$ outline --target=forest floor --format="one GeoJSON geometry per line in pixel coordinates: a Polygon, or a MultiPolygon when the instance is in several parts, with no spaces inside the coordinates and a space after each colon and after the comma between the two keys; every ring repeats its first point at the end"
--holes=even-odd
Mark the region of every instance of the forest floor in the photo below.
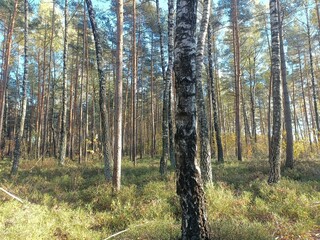
{"type": "MultiPolygon", "coordinates": [[[[0,235],[2,240],[77,239],[179,239],[181,210],[175,188],[175,176],[173,170],[163,179],[158,172],[158,159],[146,158],[138,161],[136,168],[127,160],[123,160],[123,169],[122,190],[116,196],[112,194],[111,186],[105,183],[103,173],[102,162],[97,160],[78,165],[76,162],[68,161],[64,167],[58,167],[54,159],[47,159],[43,162],[24,160],[21,164],[19,174],[13,178],[9,178],[10,159],[0,160],[0,187],[23,199],[21,203],[0,190],[0,235]],[[107,238],[117,233],[113,238],[107,238]]],[[[213,164],[214,185],[206,188],[207,211],[211,234],[211,239],[232,240],[296,239],[320,239],[320,161],[297,161],[295,169],[285,171],[279,184],[270,186],[266,182],[268,174],[268,162],[264,160],[253,160],[241,162],[228,161],[223,165],[213,164]]]]}

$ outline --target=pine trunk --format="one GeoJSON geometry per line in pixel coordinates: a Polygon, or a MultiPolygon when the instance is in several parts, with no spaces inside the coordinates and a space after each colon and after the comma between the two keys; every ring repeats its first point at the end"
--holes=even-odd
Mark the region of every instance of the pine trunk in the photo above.
{"type": "Polygon", "coordinates": [[[22,87],[23,90],[22,95],[21,113],[20,118],[18,130],[16,134],[14,156],[11,172],[12,175],[15,175],[17,173],[21,152],[21,144],[23,136],[24,130],[26,113],[27,105],[27,93],[28,71],[28,11],[28,0],[24,0],[24,54],[24,71],[22,87]]]}
{"type": "Polygon", "coordinates": [[[217,107],[216,86],[213,75],[213,69],[212,48],[211,40],[212,32],[212,28],[210,23],[209,22],[208,29],[208,48],[209,70],[209,74],[211,89],[211,93],[213,112],[213,121],[215,133],[217,148],[218,163],[223,163],[224,161],[223,147],[222,145],[220,125],[218,107],[217,107]]]}
{"type": "Polygon", "coordinates": [[[160,171],[161,175],[165,175],[167,168],[167,164],[169,148],[169,129],[168,122],[169,100],[169,85],[167,77],[166,79],[165,68],[164,54],[163,45],[163,39],[161,26],[159,0],[156,0],[157,21],[159,38],[160,38],[160,50],[161,62],[161,66],[163,81],[163,103],[162,136],[162,156],[160,160],[160,171]]]}
{"type": "Polygon", "coordinates": [[[240,92],[241,90],[240,85],[241,87],[240,80],[240,47],[238,19],[238,0],[233,0],[232,9],[233,34],[234,62],[235,84],[235,116],[236,138],[236,149],[237,159],[242,162],[242,154],[241,133],[240,112],[240,92]]]}
{"type": "MultiPolygon", "coordinates": [[[[4,118],[6,98],[7,85],[9,78],[9,69],[11,52],[12,44],[12,37],[16,19],[18,4],[19,0],[15,0],[14,3],[14,7],[12,17],[10,21],[6,42],[5,49],[4,63],[2,64],[3,68],[2,73],[3,78],[1,82],[0,83],[0,145],[1,146],[2,146],[2,135],[4,122],[4,118]]],[[[2,155],[1,152],[1,148],[2,147],[0,147],[0,156],[2,155]]]]}

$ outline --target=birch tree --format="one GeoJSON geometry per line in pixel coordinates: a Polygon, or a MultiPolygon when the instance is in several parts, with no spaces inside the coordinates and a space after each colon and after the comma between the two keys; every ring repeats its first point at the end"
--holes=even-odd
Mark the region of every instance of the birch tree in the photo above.
{"type": "Polygon", "coordinates": [[[176,117],[176,133],[175,138],[176,142],[177,178],[177,192],[180,197],[180,201],[182,210],[182,240],[193,239],[209,239],[205,203],[204,192],[200,175],[200,170],[197,164],[196,156],[197,152],[196,115],[196,45],[195,37],[196,25],[197,4],[197,0],[177,0],[176,28],[175,43],[175,71],[177,104],[176,117]]]}
{"type": "Polygon", "coordinates": [[[100,112],[102,132],[102,136],[101,136],[103,152],[104,160],[104,173],[107,181],[111,181],[111,160],[109,146],[108,127],[109,129],[108,123],[108,119],[106,101],[106,83],[104,66],[105,66],[100,38],[97,27],[95,16],[95,12],[94,12],[91,0],[86,0],[87,8],[90,21],[94,38],[97,64],[99,80],[99,100],[100,112]]]}
{"type": "Polygon", "coordinates": [[[69,23],[68,14],[68,0],[65,0],[64,16],[65,16],[64,42],[63,57],[63,72],[62,101],[62,117],[60,133],[60,150],[59,161],[59,165],[64,165],[65,161],[67,136],[66,132],[67,116],[67,68],[68,46],[68,21],[69,23]]]}
{"type": "Polygon", "coordinates": [[[210,3],[210,0],[204,0],[203,5],[202,19],[201,20],[199,35],[198,34],[196,61],[196,90],[197,100],[198,116],[198,120],[200,128],[200,160],[201,176],[204,183],[212,183],[211,153],[209,138],[209,132],[207,116],[206,112],[202,86],[202,76],[203,60],[204,48],[208,27],[210,3]]]}
{"type": "Polygon", "coordinates": [[[122,68],[123,46],[123,0],[119,0],[117,4],[117,48],[116,71],[116,76],[115,109],[115,117],[114,121],[115,125],[115,132],[114,155],[114,159],[113,180],[113,187],[115,191],[119,191],[121,182],[121,170],[122,148],[122,68]]]}
{"type": "Polygon", "coordinates": [[[270,170],[268,182],[269,184],[276,183],[280,180],[280,172],[281,138],[281,111],[282,109],[281,104],[282,102],[280,88],[281,83],[280,74],[280,57],[279,24],[279,19],[278,17],[279,11],[277,3],[278,0],[270,0],[270,13],[271,35],[271,62],[272,88],[273,110],[273,117],[272,126],[271,141],[269,151],[269,158],[270,170]]]}

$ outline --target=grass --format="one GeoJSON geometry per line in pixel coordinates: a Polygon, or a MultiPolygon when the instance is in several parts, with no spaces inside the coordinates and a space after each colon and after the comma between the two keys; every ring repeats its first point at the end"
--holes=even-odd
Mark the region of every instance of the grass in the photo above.
{"type": "MultiPolygon", "coordinates": [[[[163,179],[158,172],[158,159],[152,159],[144,158],[135,168],[130,161],[123,161],[123,186],[119,194],[113,196],[111,186],[105,183],[103,175],[102,164],[99,160],[80,165],[69,161],[65,167],[58,167],[53,159],[47,159],[43,162],[29,161],[22,161],[19,174],[13,178],[9,178],[10,161],[7,159],[0,162],[0,186],[22,198],[26,202],[22,204],[0,192],[0,239],[104,239],[127,228],[127,231],[111,239],[179,239],[180,233],[180,218],[181,212],[178,198],[175,192],[175,177],[173,171],[163,179]]],[[[315,235],[320,232],[320,161],[298,161],[294,170],[285,171],[279,184],[270,186],[266,182],[268,171],[268,162],[260,160],[242,162],[228,161],[223,165],[219,164],[213,164],[214,185],[206,187],[207,209],[211,235],[212,239],[230,240],[235,239],[252,240],[275,239],[317,239],[315,235]]]]}

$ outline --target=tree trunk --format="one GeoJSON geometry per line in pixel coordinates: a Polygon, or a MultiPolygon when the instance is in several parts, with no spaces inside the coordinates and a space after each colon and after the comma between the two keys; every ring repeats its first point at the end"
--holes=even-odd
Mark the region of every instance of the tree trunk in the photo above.
{"type": "Polygon", "coordinates": [[[161,62],[161,66],[163,81],[163,113],[162,118],[163,116],[162,123],[162,156],[160,160],[160,172],[163,176],[166,172],[168,156],[169,144],[169,129],[168,122],[169,100],[169,85],[168,80],[165,75],[165,63],[164,59],[163,40],[160,18],[160,13],[159,0],[156,0],[157,21],[159,38],[160,38],[160,50],[161,62]]]}
{"type": "Polygon", "coordinates": [[[307,27],[308,43],[309,55],[311,78],[312,87],[313,103],[314,107],[315,117],[317,132],[317,136],[319,139],[320,135],[320,126],[318,109],[317,90],[316,90],[317,88],[314,75],[314,71],[313,60],[312,49],[311,40],[310,27],[308,13],[308,9],[307,5],[305,11],[306,13],[307,27]]]}
{"type": "Polygon", "coordinates": [[[106,103],[106,88],[105,73],[104,69],[105,65],[102,53],[102,48],[99,35],[97,31],[97,24],[95,18],[95,14],[93,9],[91,0],[86,0],[87,7],[90,20],[94,38],[95,44],[97,64],[98,69],[99,83],[99,100],[100,112],[102,132],[101,138],[102,142],[102,146],[104,158],[104,173],[107,181],[110,182],[111,180],[111,160],[109,148],[108,125],[108,119],[106,103]]]}
{"type": "Polygon", "coordinates": [[[123,0],[119,0],[117,6],[117,43],[116,76],[115,101],[115,120],[114,118],[115,129],[114,155],[113,183],[113,190],[117,192],[120,190],[121,182],[121,171],[122,149],[122,89],[122,78],[123,44],[123,0]]]}
{"type": "Polygon", "coordinates": [[[219,163],[223,163],[224,162],[223,149],[221,138],[221,134],[219,117],[218,112],[216,92],[216,86],[213,75],[213,70],[212,49],[211,39],[212,33],[212,28],[210,23],[209,21],[208,30],[208,56],[209,62],[209,74],[211,89],[211,93],[213,112],[213,120],[215,133],[217,148],[218,161],[219,163]]]}
{"type": "Polygon", "coordinates": [[[236,141],[237,141],[236,145],[236,149],[237,157],[239,161],[242,161],[242,154],[241,133],[240,112],[240,93],[241,87],[240,89],[241,84],[240,83],[240,47],[238,19],[238,0],[233,0],[232,5],[232,15],[233,29],[234,61],[235,83],[235,117],[236,137],[236,141]]]}
{"type": "Polygon", "coordinates": [[[175,164],[174,143],[174,135],[172,113],[173,91],[172,93],[173,71],[173,61],[174,55],[173,57],[174,45],[174,40],[173,36],[174,32],[174,0],[168,0],[168,54],[168,65],[166,75],[166,79],[168,86],[168,110],[167,108],[168,114],[168,120],[169,142],[169,148],[170,160],[171,166],[175,168],[176,162],[175,164]]]}
{"type": "MultiPolygon", "coordinates": [[[[5,106],[6,94],[7,85],[9,77],[9,69],[11,52],[12,42],[12,37],[15,24],[16,16],[17,14],[18,0],[14,0],[14,7],[12,17],[9,25],[6,43],[5,50],[4,63],[2,64],[3,68],[2,73],[3,78],[1,83],[0,81],[0,147],[2,144],[2,134],[3,130],[5,106]]],[[[0,148],[0,156],[1,154],[1,146],[0,148]]]]}
{"type": "Polygon", "coordinates": [[[153,34],[152,32],[151,43],[151,55],[150,57],[151,61],[150,82],[151,82],[150,85],[151,91],[150,89],[151,105],[151,134],[152,134],[151,138],[152,138],[151,142],[151,147],[150,154],[152,158],[154,157],[156,149],[156,131],[155,118],[154,93],[154,84],[153,65],[153,47],[154,45],[153,34]]]}
{"type": "Polygon", "coordinates": [[[290,104],[290,100],[288,91],[287,80],[287,73],[285,55],[283,41],[283,15],[281,19],[280,14],[280,5],[279,0],[277,1],[279,12],[279,16],[278,14],[279,22],[279,42],[280,46],[281,66],[281,74],[282,80],[283,94],[284,102],[283,100],[284,114],[285,121],[286,137],[286,159],[285,164],[286,168],[293,168],[293,143],[292,122],[290,104]]]}
{"type": "Polygon", "coordinates": [[[277,6],[277,0],[270,0],[270,13],[271,35],[272,39],[271,46],[272,51],[271,64],[272,77],[273,87],[273,96],[272,94],[273,101],[273,119],[271,141],[269,157],[270,169],[268,184],[277,183],[280,179],[280,172],[281,138],[281,106],[282,102],[280,90],[281,81],[280,74],[280,57],[279,34],[279,17],[278,19],[279,10],[277,6]]]}
{"type": "Polygon", "coordinates": [[[196,158],[197,149],[196,122],[196,62],[196,41],[195,37],[196,25],[197,1],[193,0],[178,0],[177,3],[175,49],[175,71],[177,104],[176,117],[176,133],[175,138],[176,142],[177,176],[177,192],[180,197],[180,201],[182,210],[182,240],[193,239],[209,239],[204,193],[199,169],[196,158]]]}
{"type": "Polygon", "coordinates": [[[22,87],[23,89],[22,96],[22,103],[21,112],[18,130],[16,134],[14,156],[11,172],[12,175],[15,175],[17,173],[21,152],[21,144],[23,136],[25,123],[25,119],[27,106],[27,93],[28,71],[28,0],[24,0],[24,71],[22,87]]]}
{"type": "Polygon", "coordinates": [[[309,140],[309,144],[310,144],[311,151],[313,150],[312,147],[312,141],[310,127],[308,118],[307,107],[305,92],[304,87],[304,80],[302,70],[301,56],[300,49],[298,51],[299,69],[299,73],[301,85],[302,98],[303,102],[303,110],[305,118],[306,127],[309,140]]]}
{"type": "Polygon", "coordinates": [[[132,160],[134,164],[134,166],[136,165],[137,145],[137,122],[136,124],[137,116],[137,65],[137,61],[136,40],[136,0],[132,0],[133,2],[133,14],[132,18],[133,22],[132,39],[132,91],[132,160]]]}
{"type": "Polygon", "coordinates": [[[205,106],[203,90],[202,85],[202,72],[203,60],[204,48],[208,27],[210,3],[210,0],[204,0],[203,5],[203,10],[200,28],[197,44],[196,63],[196,94],[197,102],[198,118],[198,122],[200,129],[200,162],[201,176],[204,183],[212,183],[211,153],[210,148],[209,135],[209,131],[206,111],[205,106]]]}
{"type": "Polygon", "coordinates": [[[65,19],[64,43],[63,58],[63,75],[62,102],[62,117],[60,133],[60,148],[59,165],[64,165],[65,161],[66,151],[66,145],[67,137],[66,133],[67,113],[67,68],[68,46],[68,21],[69,23],[68,14],[68,0],[65,0],[65,7],[64,11],[65,19]]]}

